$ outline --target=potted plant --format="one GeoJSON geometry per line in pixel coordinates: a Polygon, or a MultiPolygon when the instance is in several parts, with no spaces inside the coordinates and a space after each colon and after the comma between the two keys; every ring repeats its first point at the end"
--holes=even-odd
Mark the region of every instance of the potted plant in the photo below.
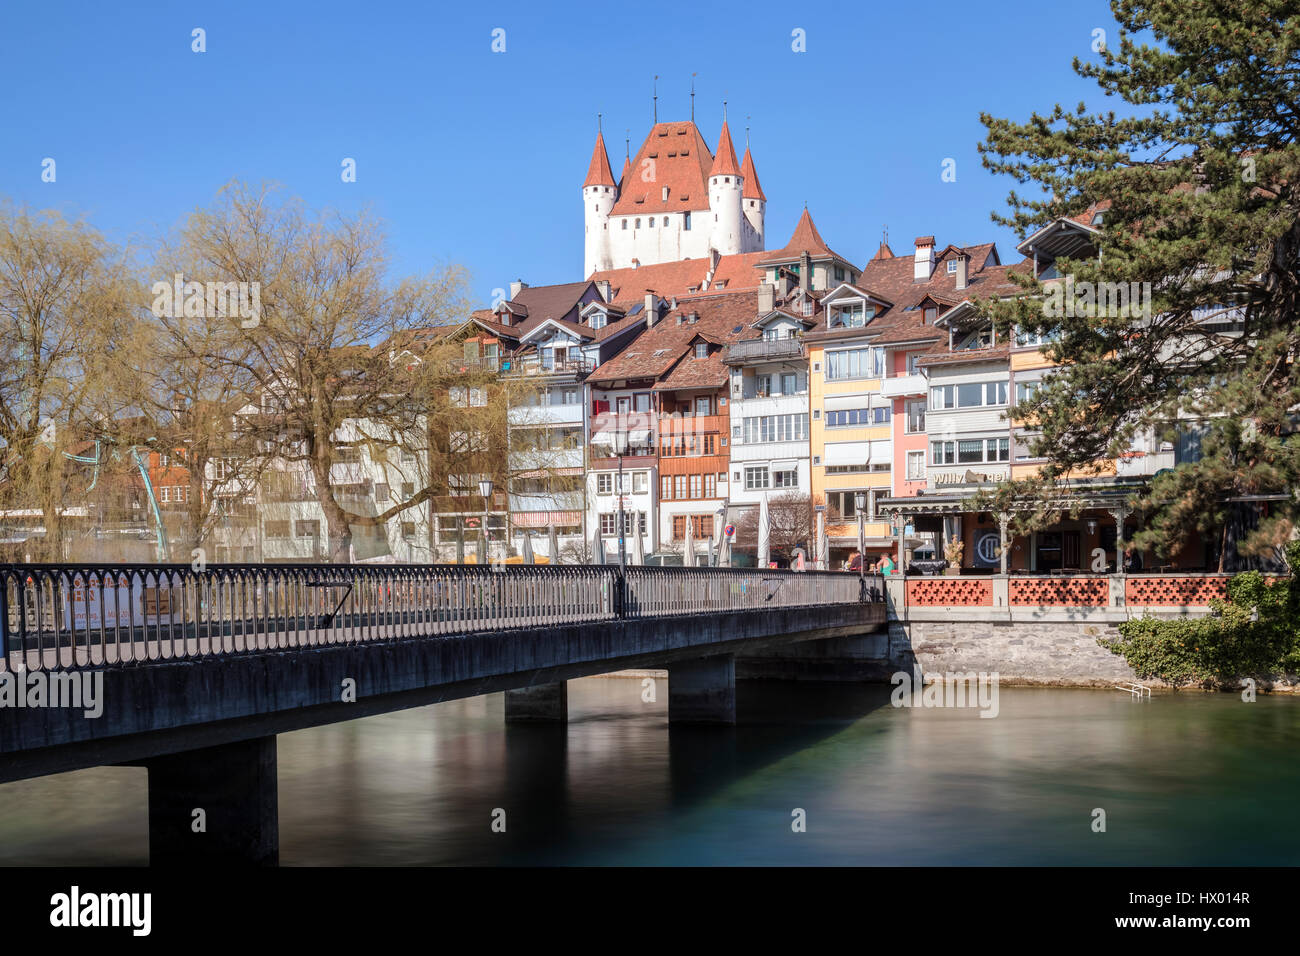
{"type": "Polygon", "coordinates": [[[949,565],[944,569],[944,574],[948,576],[956,576],[961,574],[961,560],[964,548],[964,542],[955,538],[948,541],[944,547],[944,556],[949,565]]]}

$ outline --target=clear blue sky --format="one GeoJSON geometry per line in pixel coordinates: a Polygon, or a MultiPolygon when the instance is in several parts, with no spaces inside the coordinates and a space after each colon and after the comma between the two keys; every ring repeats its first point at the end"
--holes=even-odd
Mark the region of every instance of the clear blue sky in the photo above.
{"type": "Polygon", "coordinates": [[[513,277],[537,284],[582,279],[582,184],[594,139],[597,112],[602,112],[615,172],[621,167],[625,130],[631,128],[633,152],[650,127],[652,76],[659,73],[659,118],[688,118],[690,74],[696,72],[696,119],[710,146],[715,148],[725,96],[738,148],[747,124],[768,207],[768,248],[783,246],[806,201],[827,243],[859,264],[875,253],[885,223],[896,254],[908,249],[916,235],[935,234],[940,245],[996,240],[1005,261],[1013,261],[1015,237],[990,222],[1012,183],[989,176],[979,163],[980,110],[1021,119],[1058,101],[1116,108],[1070,71],[1072,56],[1090,57],[1095,27],[1119,39],[1106,3],[993,0],[981,8],[967,4],[589,3],[567,7],[536,3],[336,2],[10,2],[0,14],[0,98],[6,118],[0,140],[0,196],[88,217],[115,239],[129,242],[175,225],[231,178],[277,181],[315,206],[371,207],[388,222],[396,270],[419,273],[442,261],[459,261],[472,269],[474,297],[484,303],[513,277]],[[342,158],[357,160],[357,183],[340,182],[342,158]],[[191,52],[191,29],[206,29],[207,53],[191,52]],[[57,160],[57,182],[40,181],[45,156],[57,160]],[[506,53],[492,53],[492,30],[506,30],[506,53]],[[941,181],[943,159],[956,160],[956,183],[941,181]],[[807,53],[790,49],[795,28],[806,30],[807,53]]]}

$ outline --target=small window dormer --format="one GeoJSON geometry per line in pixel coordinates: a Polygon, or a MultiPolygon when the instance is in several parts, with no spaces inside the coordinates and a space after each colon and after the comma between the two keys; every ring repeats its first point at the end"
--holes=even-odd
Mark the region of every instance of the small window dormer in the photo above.
{"type": "Polygon", "coordinates": [[[592,312],[589,318],[589,325],[594,331],[605,327],[608,320],[607,313],[597,310],[592,312]]]}
{"type": "Polygon", "coordinates": [[[709,351],[708,343],[703,341],[697,341],[694,346],[694,357],[697,359],[703,359],[708,357],[709,351]]]}

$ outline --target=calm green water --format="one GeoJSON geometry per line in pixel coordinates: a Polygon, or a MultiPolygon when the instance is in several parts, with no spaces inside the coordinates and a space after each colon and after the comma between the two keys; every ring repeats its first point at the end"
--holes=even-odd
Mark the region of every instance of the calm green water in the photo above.
{"type": "MultiPolygon", "coordinates": [[[[1249,705],[1234,695],[1170,694],[1139,703],[1118,692],[1002,689],[999,717],[979,720],[976,710],[894,709],[887,688],[741,683],[737,699],[742,725],[726,730],[668,729],[663,681],[655,703],[643,703],[637,679],[592,679],[570,682],[571,722],[564,728],[504,726],[501,695],[450,703],[280,736],[281,862],[286,865],[385,864],[1253,864],[1299,864],[1300,700],[1263,697],[1249,705]],[[791,832],[793,808],[807,811],[807,833],[791,832]],[[493,809],[506,809],[506,834],[490,831],[493,809]],[[1107,833],[1091,832],[1092,809],[1107,813],[1107,833]]],[[[146,779],[141,769],[105,768],[0,786],[0,864],[146,864],[147,858],[146,779]]]]}

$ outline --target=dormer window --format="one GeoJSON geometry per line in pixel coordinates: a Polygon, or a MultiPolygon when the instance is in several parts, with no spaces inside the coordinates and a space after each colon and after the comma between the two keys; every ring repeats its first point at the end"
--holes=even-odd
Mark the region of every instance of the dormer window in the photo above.
{"type": "Polygon", "coordinates": [[[957,270],[957,259],[951,259],[947,261],[946,268],[947,273],[951,274],[955,274],[957,270]]]}
{"type": "Polygon", "coordinates": [[[607,318],[606,313],[599,311],[595,311],[590,315],[589,324],[592,329],[602,329],[607,323],[607,318]]]}
{"type": "Polygon", "coordinates": [[[708,344],[705,342],[697,342],[695,345],[695,359],[703,359],[708,357],[708,344]]]}
{"type": "Polygon", "coordinates": [[[923,313],[925,324],[932,324],[937,320],[938,312],[937,307],[931,306],[925,308],[923,313]]]}

